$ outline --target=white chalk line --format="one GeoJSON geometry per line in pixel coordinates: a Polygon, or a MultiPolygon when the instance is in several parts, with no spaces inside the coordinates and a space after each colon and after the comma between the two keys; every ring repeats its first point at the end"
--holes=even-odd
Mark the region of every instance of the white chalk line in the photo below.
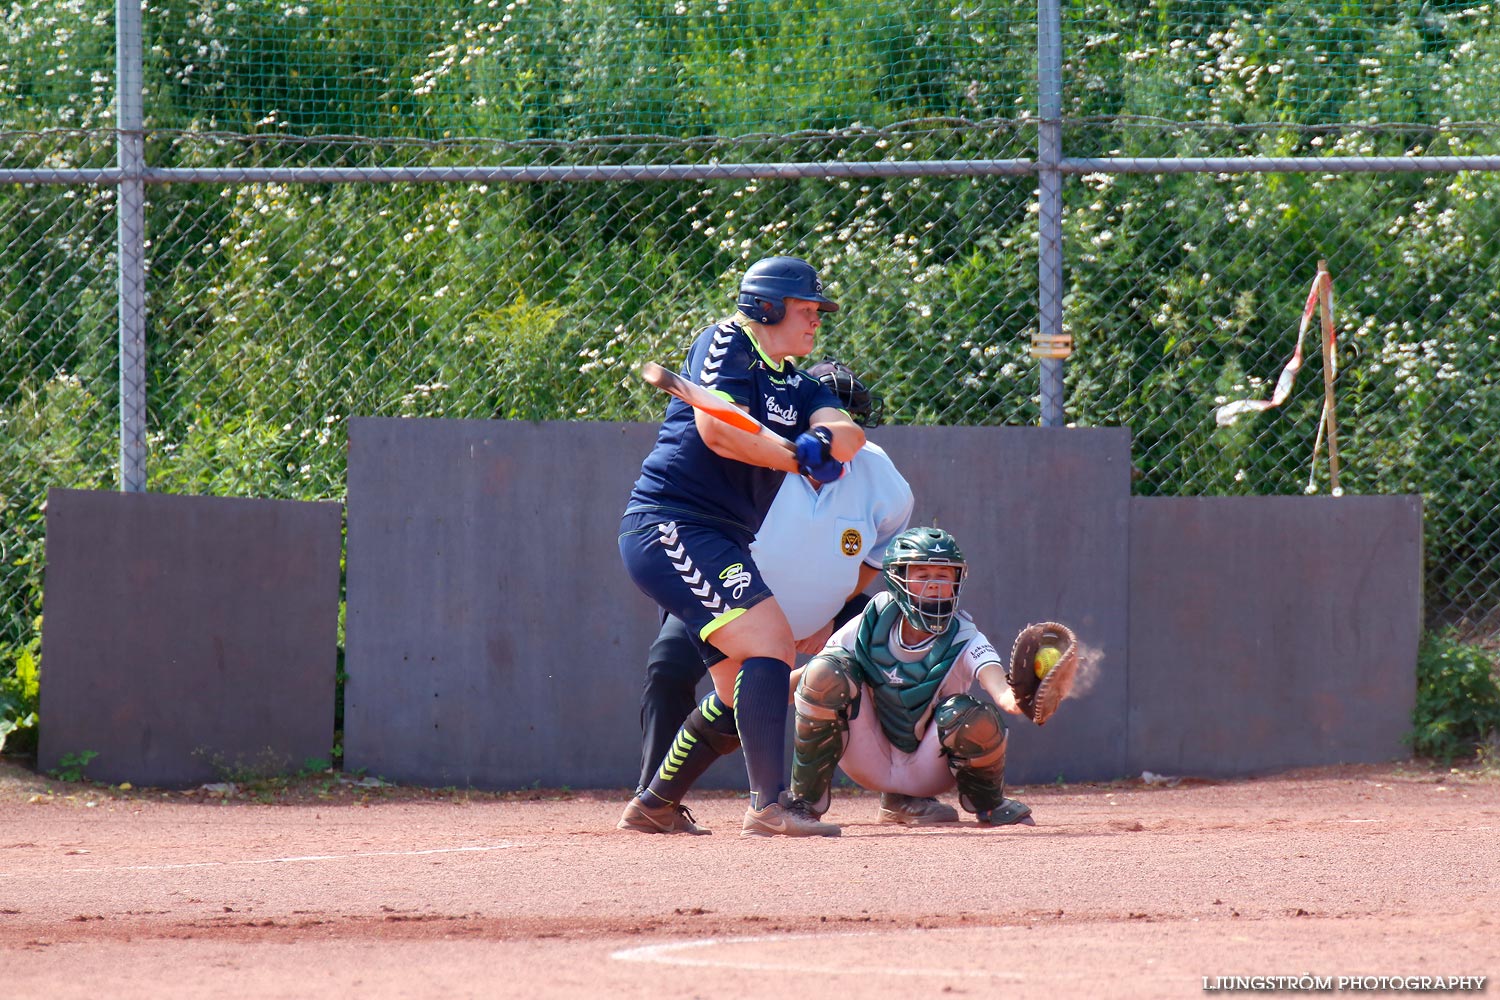
{"type": "Polygon", "coordinates": [[[774,944],[791,941],[884,936],[890,934],[926,934],[930,929],[909,929],[904,931],[823,933],[712,938],[637,947],[613,952],[610,957],[617,960],[708,968],[753,971],[799,972],[824,975],[875,974],[898,976],[942,976],[997,979],[1023,981],[1023,973],[906,966],[890,967],[861,963],[844,967],[822,964],[798,964],[687,956],[676,953],[694,949],[743,944],[774,944]]]}
{"type": "Polygon", "coordinates": [[[62,874],[99,874],[138,871],[156,872],[218,867],[322,862],[387,857],[407,857],[442,854],[489,852],[520,847],[512,842],[492,845],[398,851],[361,852],[343,854],[311,855],[227,861],[211,861],[154,865],[133,865],[59,869],[47,871],[0,872],[0,878],[44,878],[62,874]]]}

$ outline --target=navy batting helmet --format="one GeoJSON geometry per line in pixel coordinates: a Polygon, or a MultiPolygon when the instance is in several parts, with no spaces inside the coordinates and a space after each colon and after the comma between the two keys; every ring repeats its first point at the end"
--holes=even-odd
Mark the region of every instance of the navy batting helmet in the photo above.
{"type": "Polygon", "coordinates": [[[873,428],[880,425],[883,410],[880,396],[870,391],[848,367],[830,357],[807,369],[807,373],[821,382],[837,395],[852,418],[860,427],[873,428]]]}
{"type": "Polygon", "coordinates": [[[840,307],[822,294],[822,284],[816,271],[810,264],[799,258],[783,256],[763,258],[751,265],[742,277],[737,303],[738,309],[755,322],[773,325],[781,321],[785,315],[785,299],[789,297],[817,302],[820,311],[835,312],[840,307]]]}

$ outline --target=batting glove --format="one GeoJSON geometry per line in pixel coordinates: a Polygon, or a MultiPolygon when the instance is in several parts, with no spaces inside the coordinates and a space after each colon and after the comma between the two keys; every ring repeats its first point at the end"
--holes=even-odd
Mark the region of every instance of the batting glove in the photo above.
{"type": "Polygon", "coordinates": [[[831,449],[833,438],[832,432],[826,427],[819,426],[799,435],[794,444],[800,473],[822,483],[836,481],[843,473],[843,465],[833,457],[831,449]]]}

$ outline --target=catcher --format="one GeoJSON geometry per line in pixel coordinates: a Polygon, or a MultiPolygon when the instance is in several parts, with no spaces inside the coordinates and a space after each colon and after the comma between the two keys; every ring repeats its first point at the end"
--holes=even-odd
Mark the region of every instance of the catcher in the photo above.
{"type": "Polygon", "coordinates": [[[953,536],[937,527],[917,527],[893,539],[881,563],[887,591],[875,597],[860,616],[845,624],[801,671],[795,690],[796,738],[789,793],[817,817],[827,812],[836,765],[861,787],[882,792],[878,822],[915,825],[958,821],[958,812],[935,797],[957,786],[960,804],[984,826],[1030,823],[1030,807],[1003,795],[1007,735],[1002,712],[1026,716],[1038,725],[1045,724],[1070,689],[1078,666],[1077,644],[1069,628],[1052,622],[1029,626],[1017,637],[1008,668],[970,618],[957,610],[966,564],[953,536]]]}

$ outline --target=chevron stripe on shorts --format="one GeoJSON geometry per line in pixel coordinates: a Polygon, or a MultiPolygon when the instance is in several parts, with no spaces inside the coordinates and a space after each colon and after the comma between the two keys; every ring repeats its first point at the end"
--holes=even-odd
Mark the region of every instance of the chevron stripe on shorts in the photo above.
{"type": "Polygon", "coordinates": [[[725,601],[713,589],[712,582],[701,573],[685,550],[685,545],[680,541],[676,521],[657,524],[659,540],[663,546],[673,568],[705,609],[716,615],[726,609],[725,601]]]}

